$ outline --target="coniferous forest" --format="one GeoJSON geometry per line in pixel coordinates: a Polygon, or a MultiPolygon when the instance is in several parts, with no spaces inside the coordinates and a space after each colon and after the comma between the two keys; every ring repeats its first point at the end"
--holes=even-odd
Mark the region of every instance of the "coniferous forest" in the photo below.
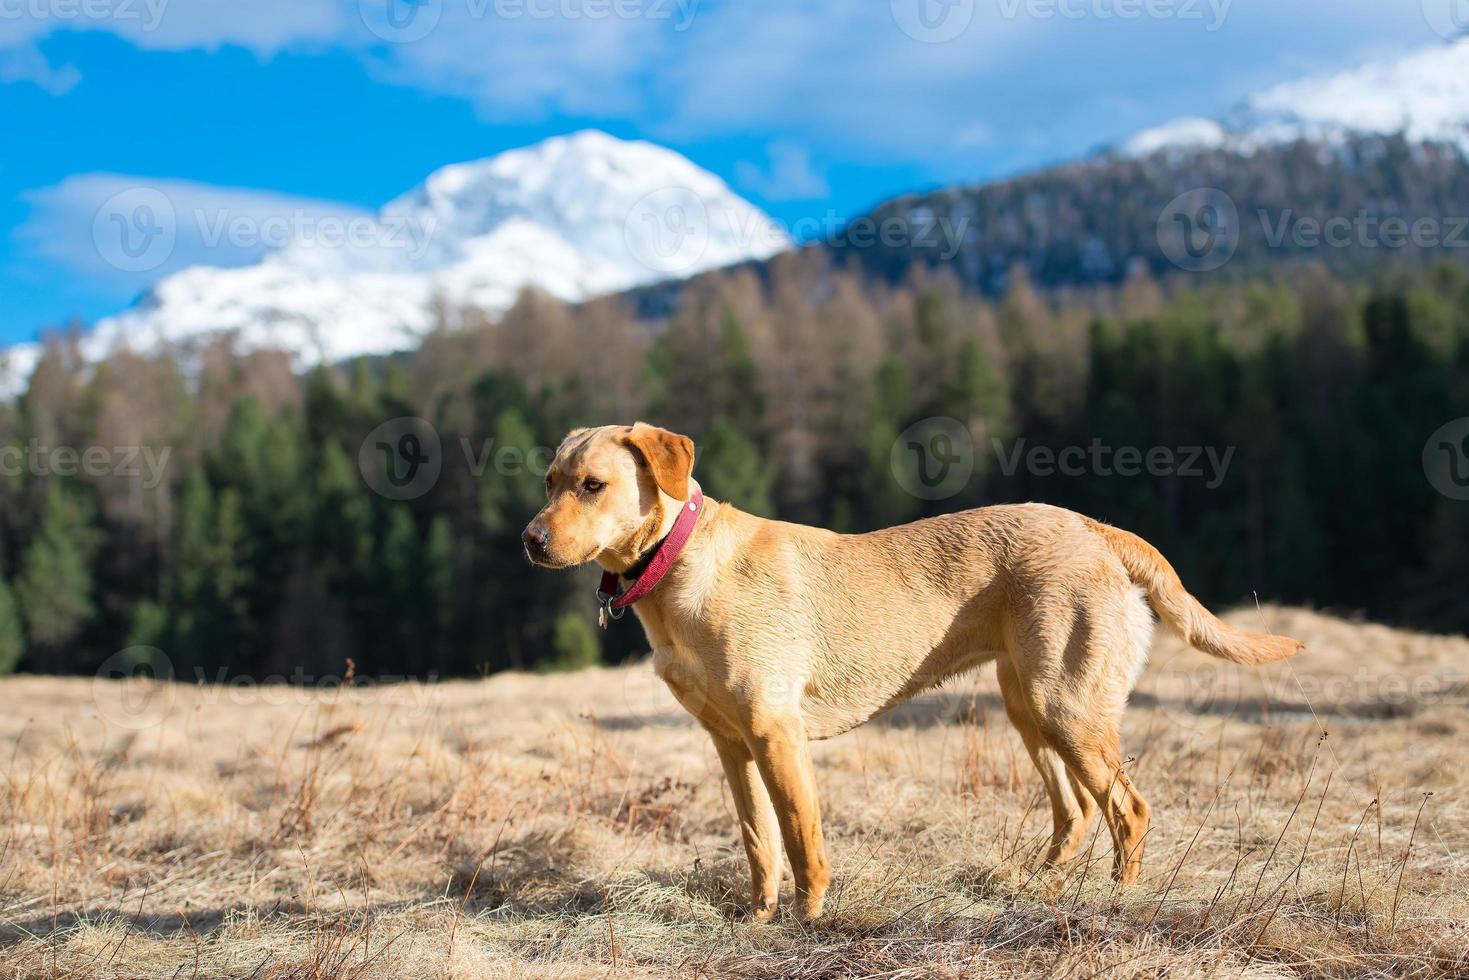
{"type": "Polygon", "coordinates": [[[972,294],[944,271],[914,271],[896,284],[834,265],[828,252],[804,250],[752,269],[703,276],[685,289],[675,312],[651,319],[617,296],[574,307],[528,292],[498,321],[455,310],[417,352],[297,373],[284,353],[235,354],[228,341],[162,358],[117,354],[98,367],[82,367],[68,335],[56,335],[21,399],[0,409],[0,671],[92,672],[110,658],[164,656],[181,678],[317,681],[341,675],[350,657],[359,676],[444,676],[617,661],[638,651],[642,632],[625,623],[603,634],[594,627],[594,570],[555,574],[525,565],[518,532],[540,505],[546,455],[569,427],[645,419],[694,436],[700,448],[695,473],[708,493],[756,513],[856,532],[985,503],[1036,500],[1070,507],[1146,535],[1171,559],[1192,591],[1218,607],[1259,601],[1301,603],[1434,630],[1468,631],[1469,445],[1431,445],[1431,435],[1469,412],[1469,276],[1459,264],[1385,274],[1369,283],[1308,266],[1274,282],[1157,282],[1143,274],[1094,290],[1044,294],[1015,274],[997,296],[972,294]],[[915,490],[901,463],[910,449],[937,453],[969,473],[941,495],[915,490]],[[423,472],[400,473],[405,446],[423,472]]]}

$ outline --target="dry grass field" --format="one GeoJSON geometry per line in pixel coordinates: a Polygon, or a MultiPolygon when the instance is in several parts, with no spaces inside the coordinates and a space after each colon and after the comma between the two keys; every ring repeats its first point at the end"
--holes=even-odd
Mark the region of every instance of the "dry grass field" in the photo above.
{"type": "Polygon", "coordinates": [[[823,922],[750,925],[738,917],[747,875],[727,790],[712,748],[643,665],[556,676],[314,690],[32,678],[0,680],[5,756],[0,794],[0,977],[121,977],[1092,976],[1463,976],[1469,973],[1469,641],[1412,634],[1293,610],[1249,610],[1230,618],[1302,637],[1312,649],[1296,662],[1254,671],[1212,662],[1161,631],[1125,724],[1125,749],[1155,816],[1142,883],[1119,895],[1109,879],[1110,846],[1103,830],[1073,867],[1050,873],[1036,867],[1050,823],[1039,780],[1000,708],[992,668],[816,749],[835,881],[823,922]]]}

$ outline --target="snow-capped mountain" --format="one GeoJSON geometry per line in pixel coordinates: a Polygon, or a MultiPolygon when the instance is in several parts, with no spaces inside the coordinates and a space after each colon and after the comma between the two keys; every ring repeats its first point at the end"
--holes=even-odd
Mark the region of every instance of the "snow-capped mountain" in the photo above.
{"type": "Polygon", "coordinates": [[[1150,156],[1161,151],[1183,152],[1220,147],[1249,153],[1260,146],[1302,139],[1328,143],[1356,134],[1401,134],[1411,141],[1453,144],[1469,156],[1469,40],[1419,49],[1397,59],[1373,62],[1349,70],[1280,84],[1256,93],[1220,120],[1188,116],[1142,131],[1121,144],[1118,151],[1125,156],[1150,156]]]}
{"type": "MultiPolygon", "coordinates": [[[[160,280],[131,309],[100,321],[82,345],[88,358],[99,358],[120,345],[147,352],[164,346],[186,348],[197,338],[232,331],[241,350],[269,348],[291,351],[299,366],[412,348],[437,322],[436,310],[472,307],[493,314],[506,310],[522,288],[533,285],[569,302],[778,253],[793,244],[782,229],[718,178],[673,151],[646,142],[621,140],[597,131],[585,131],[433,172],[423,184],[384,206],[375,219],[355,222],[347,234],[315,226],[255,265],[238,268],[190,267],[160,280]]],[[[38,353],[34,344],[0,352],[0,375],[9,361],[9,389],[23,383],[38,353]]]]}

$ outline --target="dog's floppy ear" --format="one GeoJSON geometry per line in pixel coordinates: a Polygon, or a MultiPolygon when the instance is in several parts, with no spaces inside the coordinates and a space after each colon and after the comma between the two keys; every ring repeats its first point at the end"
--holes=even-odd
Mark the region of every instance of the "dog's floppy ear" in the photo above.
{"type": "Polygon", "coordinates": [[[689,481],[694,461],[694,443],[689,437],[639,421],[630,427],[623,440],[642,459],[659,489],[672,498],[682,501],[689,497],[689,481]]]}

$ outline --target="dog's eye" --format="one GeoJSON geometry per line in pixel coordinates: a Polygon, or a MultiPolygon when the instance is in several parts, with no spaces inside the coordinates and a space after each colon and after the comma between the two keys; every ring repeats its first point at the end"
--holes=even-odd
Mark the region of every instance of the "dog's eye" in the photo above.
{"type": "Polygon", "coordinates": [[[601,492],[607,485],[602,481],[589,478],[583,482],[583,490],[589,494],[595,494],[601,492]]]}

